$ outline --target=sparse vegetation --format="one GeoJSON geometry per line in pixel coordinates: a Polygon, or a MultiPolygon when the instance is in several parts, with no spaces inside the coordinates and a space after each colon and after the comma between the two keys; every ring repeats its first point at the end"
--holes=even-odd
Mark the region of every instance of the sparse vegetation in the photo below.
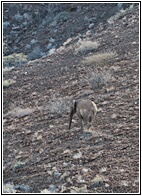
{"type": "Polygon", "coordinates": [[[20,118],[22,118],[29,115],[35,111],[35,109],[29,108],[24,108],[24,109],[20,107],[16,107],[4,115],[4,117],[9,116],[20,118]]]}
{"type": "Polygon", "coordinates": [[[3,87],[8,87],[10,84],[8,80],[4,80],[3,83],[3,87]]]}
{"type": "Polygon", "coordinates": [[[91,180],[91,186],[95,187],[93,188],[103,185],[106,179],[105,178],[103,175],[97,174],[94,179],[91,180]]]}
{"type": "Polygon", "coordinates": [[[44,108],[44,109],[49,111],[49,112],[53,114],[55,113],[59,115],[65,113],[67,113],[69,110],[70,105],[70,101],[66,99],[62,98],[55,98],[53,99],[48,102],[44,108]]]}
{"type": "Polygon", "coordinates": [[[89,52],[94,50],[98,50],[97,49],[99,45],[96,41],[82,40],[84,41],[80,40],[79,40],[77,44],[78,46],[75,50],[76,55],[78,53],[89,52]]]}
{"type": "Polygon", "coordinates": [[[99,88],[103,85],[109,80],[111,76],[110,71],[106,70],[100,71],[97,70],[97,68],[101,68],[101,70],[102,70],[104,66],[115,61],[115,59],[116,53],[112,52],[107,53],[106,51],[106,53],[102,53],[93,55],[90,56],[85,58],[85,60],[83,60],[83,64],[88,65],[93,65],[93,67],[88,67],[87,70],[87,79],[89,82],[90,87],[95,91],[95,90],[99,88]]]}
{"type": "Polygon", "coordinates": [[[105,53],[95,54],[85,58],[85,60],[83,60],[83,63],[87,65],[93,64],[99,66],[103,66],[110,62],[110,61],[112,62],[116,55],[116,53],[112,52],[107,52],[105,53]]]}
{"type": "Polygon", "coordinates": [[[128,6],[128,8],[124,10],[125,9],[122,9],[116,14],[108,19],[108,23],[110,24],[114,23],[114,21],[120,18],[121,17],[122,17],[130,10],[134,7],[134,4],[132,4],[132,6],[131,4],[129,8],[128,6]]]}
{"type": "Polygon", "coordinates": [[[26,63],[27,61],[28,63],[27,56],[22,53],[16,54],[17,53],[13,53],[13,54],[6,56],[3,57],[3,66],[5,67],[20,66],[26,63]]]}
{"type": "Polygon", "coordinates": [[[95,90],[94,91],[99,88],[103,85],[108,81],[109,81],[109,80],[111,76],[110,72],[108,71],[96,72],[98,73],[92,72],[90,71],[88,74],[89,82],[89,86],[90,84],[91,89],[95,90]]]}
{"type": "Polygon", "coordinates": [[[4,67],[3,70],[3,72],[7,72],[12,70],[13,69],[15,68],[13,67],[4,67]]]}
{"type": "MultiPolygon", "coordinates": [[[[54,26],[49,27],[49,25],[59,13],[67,9],[60,7],[65,4],[52,4],[42,3],[37,4],[13,3],[4,4],[4,21],[9,21],[10,26],[6,28],[5,36],[11,49],[8,54],[23,52],[28,55],[38,46],[41,52],[47,55],[40,59],[28,63],[20,67],[14,67],[14,70],[3,74],[3,80],[15,79],[16,83],[11,85],[3,90],[3,184],[11,183],[11,189],[4,194],[22,194],[26,193],[52,195],[53,194],[79,194],[84,193],[89,194],[130,193],[138,193],[140,188],[139,179],[139,92],[139,70],[138,66],[139,62],[139,6],[133,6],[135,7],[111,25],[105,21],[118,10],[117,4],[108,3],[100,4],[70,4],[76,7],[71,11],[69,20],[61,21],[54,26]],[[89,130],[85,124],[84,131],[79,130],[80,118],[75,114],[73,121],[72,130],[68,130],[70,107],[74,99],[88,99],[96,103],[98,109],[103,112],[98,112],[93,122],[89,130]],[[79,37],[83,39],[93,40],[97,41],[100,45],[97,49],[91,50],[87,49],[76,55],[75,52],[76,43],[79,37]],[[117,58],[114,57],[99,61],[95,61],[90,64],[83,64],[82,62],[85,57],[93,56],[99,54],[109,53],[117,50],[117,58]],[[57,52],[49,56],[47,52],[55,46],[57,52]],[[50,14],[47,5],[56,5],[56,10],[51,9],[50,14]],[[18,12],[23,18],[21,23],[19,18],[13,18],[18,12]],[[54,15],[53,20],[48,21],[49,14],[54,15]],[[31,42],[34,38],[38,43],[31,42]],[[67,40],[65,45],[61,42],[67,40]],[[45,19],[45,25],[41,24],[45,19]],[[66,39],[72,37],[72,41],[66,39]],[[52,44],[47,48],[48,44],[52,44]]],[[[128,7],[128,5],[121,3],[119,9],[128,7]]],[[[83,107],[81,113],[85,113],[85,108],[83,107]]],[[[91,117],[89,114],[89,122],[91,117]]]]}
{"type": "Polygon", "coordinates": [[[17,81],[10,79],[9,80],[5,80],[4,79],[3,84],[4,89],[5,87],[9,87],[10,85],[15,83],[17,81]]]}

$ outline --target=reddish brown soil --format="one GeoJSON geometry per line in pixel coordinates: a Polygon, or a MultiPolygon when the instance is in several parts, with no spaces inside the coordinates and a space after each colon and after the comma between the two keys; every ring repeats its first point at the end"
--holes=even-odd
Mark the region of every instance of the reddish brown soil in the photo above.
{"type": "Polygon", "coordinates": [[[32,108],[39,107],[32,114],[23,118],[18,118],[7,116],[4,119],[3,132],[3,147],[4,183],[13,182],[15,186],[21,184],[28,185],[32,188],[32,192],[39,192],[44,189],[48,189],[50,185],[54,185],[58,188],[56,192],[71,192],[72,187],[82,187],[86,184],[88,193],[139,193],[139,23],[138,7],[136,6],[132,10],[112,24],[100,25],[95,30],[96,33],[93,38],[101,44],[96,53],[116,51],[118,56],[113,63],[108,64],[98,70],[104,69],[110,71],[112,76],[108,82],[87,97],[96,102],[98,108],[102,108],[103,111],[97,114],[92,132],[84,131],[83,133],[79,128],[77,116],[75,116],[76,121],[72,123],[72,127],[70,131],[68,129],[68,111],[61,114],[57,113],[51,115],[49,111],[42,108],[53,98],[61,98],[71,100],[91,89],[87,81],[86,83],[87,71],[87,66],[82,64],[83,55],[79,54],[75,55],[74,49],[71,45],[63,50],[52,55],[29,63],[20,68],[16,68],[11,71],[4,74],[4,79],[15,79],[16,83],[4,89],[3,94],[3,105],[4,115],[14,107],[19,106],[23,108],[32,108]],[[93,178],[97,175],[103,175],[105,179],[103,183],[98,186],[93,185],[93,178]],[[15,169],[14,164],[19,161],[23,162],[25,166],[15,169]],[[79,152],[83,155],[78,159],[74,159],[74,155],[79,152]],[[83,182],[78,181],[79,176],[82,176],[83,182]],[[84,168],[88,169],[85,172],[84,168]]]}

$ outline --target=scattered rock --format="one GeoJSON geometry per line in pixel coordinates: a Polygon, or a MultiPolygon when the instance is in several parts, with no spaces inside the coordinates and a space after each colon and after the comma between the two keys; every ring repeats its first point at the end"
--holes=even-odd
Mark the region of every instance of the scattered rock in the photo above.
{"type": "Polygon", "coordinates": [[[47,59],[46,61],[52,63],[52,60],[51,59],[47,59]]]}
{"type": "Polygon", "coordinates": [[[55,172],[54,175],[55,178],[58,178],[63,174],[59,172],[55,172]]]}
{"type": "Polygon", "coordinates": [[[91,187],[95,188],[96,187],[103,186],[105,184],[105,180],[104,176],[97,174],[95,178],[91,180],[91,187]]]}
{"type": "Polygon", "coordinates": [[[71,42],[72,40],[72,38],[68,38],[63,44],[63,46],[65,46],[71,42]]]}
{"type": "Polygon", "coordinates": [[[104,167],[100,169],[100,173],[106,172],[108,170],[106,169],[108,168],[104,167]]]}
{"type": "Polygon", "coordinates": [[[124,180],[121,181],[121,186],[128,186],[128,181],[124,180]]]}
{"type": "Polygon", "coordinates": [[[54,125],[49,125],[50,128],[54,128],[54,125]]]}
{"type": "Polygon", "coordinates": [[[58,14],[57,15],[55,18],[55,20],[57,23],[62,22],[66,22],[69,18],[70,14],[68,12],[64,11],[65,12],[61,12],[58,14]]]}
{"type": "Polygon", "coordinates": [[[17,185],[13,187],[15,188],[13,189],[18,190],[22,192],[29,193],[33,192],[32,191],[32,188],[30,186],[26,185],[17,185]]]}
{"type": "Polygon", "coordinates": [[[95,28],[94,27],[94,23],[92,23],[89,25],[89,29],[95,28]]]}
{"type": "Polygon", "coordinates": [[[75,159],[78,159],[82,157],[82,153],[80,152],[79,152],[73,155],[74,160],[75,159]]]}
{"type": "Polygon", "coordinates": [[[54,54],[56,50],[57,49],[53,48],[49,50],[48,55],[54,54]]]}
{"type": "Polygon", "coordinates": [[[55,41],[55,39],[51,38],[49,40],[50,43],[54,43],[55,41]]]}
{"type": "Polygon", "coordinates": [[[49,187],[49,189],[48,189],[50,193],[54,193],[57,192],[58,189],[56,185],[51,184],[49,187]]]}
{"type": "Polygon", "coordinates": [[[116,119],[117,117],[117,115],[116,114],[112,114],[111,117],[112,119],[116,119]]]}
{"type": "Polygon", "coordinates": [[[80,183],[85,183],[85,181],[81,175],[77,175],[77,182],[80,183]]]}
{"type": "Polygon", "coordinates": [[[52,43],[49,43],[46,48],[48,49],[46,50],[50,50],[52,47],[52,43]]]}
{"type": "Polygon", "coordinates": [[[43,193],[51,193],[48,189],[44,189],[40,192],[43,193]]]}
{"type": "Polygon", "coordinates": [[[64,179],[70,175],[70,173],[71,172],[67,171],[63,173],[61,177],[61,179],[64,179]]]}
{"type": "Polygon", "coordinates": [[[116,89],[114,88],[116,87],[112,86],[108,88],[106,88],[106,92],[110,92],[116,89]]]}
{"type": "Polygon", "coordinates": [[[64,150],[63,154],[70,154],[71,152],[71,150],[67,149],[65,150],[64,150]]]}
{"type": "Polygon", "coordinates": [[[32,45],[36,44],[37,42],[38,44],[38,40],[32,39],[31,42],[32,45]]]}
{"type": "Polygon", "coordinates": [[[82,171],[86,173],[87,173],[89,169],[87,168],[83,168],[82,171]]]}
{"type": "Polygon", "coordinates": [[[32,96],[36,96],[37,94],[37,92],[33,92],[32,95],[32,96]]]}
{"type": "Polygon", "coordinates": [[[7,22],[3,22],[3,28],[5,29],[10,27],[10,22],[6,21],[7,22]]]}

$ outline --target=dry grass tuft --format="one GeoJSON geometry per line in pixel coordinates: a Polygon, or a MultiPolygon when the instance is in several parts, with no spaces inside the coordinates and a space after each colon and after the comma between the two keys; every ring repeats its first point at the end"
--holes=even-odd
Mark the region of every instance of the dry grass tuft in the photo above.
{"type": "Polygon", "coordinates": [[[124,10],[125,9],[122,9],[117,13],[113,16],[108,19],[107,22],[110,24],[114,23],[115,21],[121,17],[121,18],[128,12],[132,9],[133,9],[134,5],[133,3],[132,6],[131,4],[129,8],[128,6],[128,8],[124,10]]]}
{"type": "Polygon", "coordinates": [[[79,45],[76,49],[75,52],[76,54],[80,53],[87,52],[94,50],[96,50],[98,48],[99,44],[95,41],[88,41],[90,40],[82,41],[83,40],[80,41],[79,39],[78,44],[79,45]]]}
{"type": "Polygon", "coordinates": [[[13,67],[4,67],[3,70],[3,72],[7,72],[12,70],[13,69],[15,68],[13,67]]]}
{"type": "Polygon", "coordinates": [[[21,107],[16,107],[14,108],[3,116],[5,117],[10,116],[20,118],[22,118],[31,114],[35,111],[34,107],[33,109],[31,108],[26,108],[22,109],[21,107]]]}
{"type": "Polygon", "coordinates": [[[89,84],[92,90],[93,89],[94,91],[99,88],[103,85],[110,80],[111,75],[109,71],[104,71],[106,70],[100,72],[96,72],[98,73],[92,72],[88,73],[89,83],[89,84]]]}
{"type": "Polygon", "coordinates": [[[65,98],[53,98],[52,100],[48,100],[50,101],[45,105],[44,110],[46,110],[50,112],[51,114],[55,114],[55,113],[59,115],[61,115],[67,113],[68,113],[68,112],[70,108],[70,104],[71,104],[69,100],[65,98]]]}
{"type": "Polygon", "coordinates": [[[106,180],[104,176],[99,174],[97,174],[94,179],[91,180],[91,186],[95,188],[96,187],[98,187],[104,185],[104,184],[106,180]]]}
{"type": "Polygon", "coordinates": [[[10,84],[11,83],[7,80],[4,80],[3,83],[3,87],[8,87],[10,84]]]}
{"type": "Polygon", "coordinates": [[[13,53],[13,54],[6,56],[3,57],[3,66],[6,67],[20,66],[28,62],[27,56],[25,54],[21,53],[15,54],[17,53],[13,53]]]}
{"type": "Polygon", "coordinates": [[[13,84],[17,82],[16,81],[12,79],[8,79],[10,80],[4,80],[3,83],[3,88],[8,87],[13,84]]]}
{"type": "Polygon", "coordinates": [[[111,52],[109,53],[102,53],[93,55],[85,58],[85,60],[83,60],[83,63],[88,65],[93,64],[100,66],[104,66],[105,65],[114,59],[116,55],[116,53],[111,52]]]}

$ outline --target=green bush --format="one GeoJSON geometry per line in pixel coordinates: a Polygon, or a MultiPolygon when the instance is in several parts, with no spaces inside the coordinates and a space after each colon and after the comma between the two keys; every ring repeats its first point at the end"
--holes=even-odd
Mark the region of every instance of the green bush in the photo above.
{"type": "Polygon", "coordinates": [[[27,56],[22,53],[16,54],[17,53],[13,53],[13,54],[6,56],[3,57],[3,66],[5,67],[20,66],[28,62],[27,56]]]}

